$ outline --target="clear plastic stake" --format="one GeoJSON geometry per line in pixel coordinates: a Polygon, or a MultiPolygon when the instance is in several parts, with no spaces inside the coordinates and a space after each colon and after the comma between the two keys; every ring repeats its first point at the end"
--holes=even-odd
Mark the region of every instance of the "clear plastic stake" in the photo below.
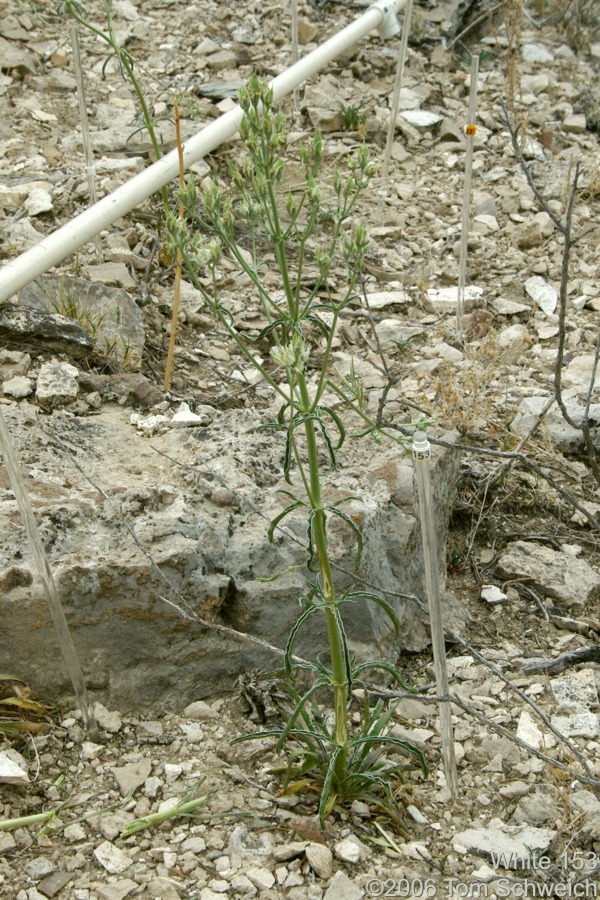
{"type": "Polygon", "coordinates": [[[457,295],[456,331],[458,336],[463,336],[463,319],[466,278],[466,270],[470,217],[472,166],[476,130],[477,87],[479,64],[479,55],[473,55],[471,62],[471,73],[468,118],[465,130],[466,139],[465,172],[461,233],[459,276],[457,295]]]}
{"type": "MultiPolygon", "coordinates": [[[[298,0],[291,0],[292,34],[292,63],[295,64],[299,61],[299,40],[298,17],[298,0]]],[[[299,114],[299,87],[295,86],[293,93],[293,100],[294,110],[297,115],[299,114]]]]}
{"type": "Polygon", "coordinates": [[[90,740],[99,740],[99,732],[87,691],[83,674],[53,576],[34,515],[32,506],[18,462],[4,416],[0,406],[0,451],[3,457],[17,505],[21,514],[34,559],[46,598],[67,671],[71,680],[81,711],[86,732],[90,740]]]}
{"type": "Polygon", "coordinates": [[[396,120],[398,111],[404,67],[407,51],[408,38],[410,30],[413,0],[408,0],[406,6],[403,20],[401,41],[399,51],[398,61],[392,98],[390,118],[388,130],[382,176],[383,178],[384,188],[388,178],[394,139],[396,120]]]}
{"type": "MultiPolygon", "coordinates": [[[[96,179],[95,167],[90,138],[84,86],[77,26],[73,24],[69,26],[69,30],[77,88],[77,92],[83,145],[86,163],[86,172],[90,204],[91,207],[97,202],[96,179]]],[[[94,245],[97,258],[100,260],[102,255],[102,249],[100,237],[97,233],[94,238],[94,245]]]]}
{"type": "MultiPolygon", "coordinates": [[[[424,556],[426,586],[428,601],[437,693],[447,697],[449,688],[447,670],[444,634],[441,605],[437,549],[430,470],[431,446],[424,432],[418,431],[414,433],[412,449],[416,472],[424,556]]],[[[453,798],[458,795],[458,783],[450,705],[446,700],[439,704],[440,727],[442,742],[442,754],[447,785],[453,798]]]]}

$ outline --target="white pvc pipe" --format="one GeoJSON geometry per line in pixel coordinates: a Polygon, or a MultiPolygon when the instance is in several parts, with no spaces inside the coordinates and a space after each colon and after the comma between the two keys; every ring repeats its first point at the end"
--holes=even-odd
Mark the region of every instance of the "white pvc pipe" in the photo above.
{"type": "MultiPolygon", "coordinates": [[[[30,282],[56,265],[115,221],[126,214],[178,176],[179,166],[178,153],[176,148],[155,163],[12,261],[0,267],[0,303],[6,300],[30,282]]],[[[363,15],[274,79],[272,85],[275,100],[279,100],[372,30],[378,27],[381,37],[390,37],[399,32],[396,14],[408,0],[377,0],[363,15]]],[[[184,143],[184,164],[187,168],[214,150],[237,132],[243,116],[242,110],[238,105],[184,143]]]]}

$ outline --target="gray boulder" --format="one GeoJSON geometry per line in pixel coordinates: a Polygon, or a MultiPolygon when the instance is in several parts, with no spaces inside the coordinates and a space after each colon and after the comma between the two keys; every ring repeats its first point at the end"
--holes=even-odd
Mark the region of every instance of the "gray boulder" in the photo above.
{"type": "MultiPolygon", "coordinates": [[[[267,522],[283,509],[284,500],[274,490],[285,485],[281,471],[282,446],[278,435],[255,430],[265,418],[251,410],[216,412],[210,425],[192,430],[169,429],[148,439],[131,427],[127,410],[113,406],[94,417],[82,418],[57,412],[40,432],[32,407],[7,408],[6,416],[24,468],[32,474],[26,481],[76,645],[92,694],[111,709],[181,709],[191,701],[233,689],[240,673],[281,665],[281,654],[233,636],[232,630],[249,634],[281,650],[301,610],[307,591],[305,561],[306,523],[301,515],[287,518],[271,545],[267,539],[267,522]]],[[[341,467],[327,482],[326,498],[356,497],[344,509],[362,528],[366,547],[357,578],[353,572],[356,547],[349,528],[342,522],[332,524],[330,539],[338,593],[354,584],[381,588],[402,622],[398,639],[381,607],[362,599],[343,607],[351,649],[361,658],[381,658],[394,663],[403,649],[424,649],[429,638],[420,610],[405,594],[424,596],[423,565],[410,462],[395,448],[354,441],[340,457],[341,467]]],[[[72,693],[17,509],[9,492],[0,504],[0,576],[17,566],[34,574],[33,580],[4,578],[6,589],[0,598],[4,638],[0,646],[0,669],[22,677],[41,696],[58,702],[72,693]]],[[[433,462],[442,577],[445,570],[445,535],[458,469],[458,453],[444,450],[433,462]]],[[[299,633],[295,653],[311,660],[328,646],[320,613],[299,633]]]]}
{"type": "Polygon", "coordinates": [[[90,354],[95,343],[86,330],[70,318],[62,315],[15,305],[7,302],[0,305],[0,338],[15,344],[40,347],[59,353],[64,353],[76,358],[84,357],[90,354]]]}
{"type": "Polygon", "coordinates": [[[108,360],[115,369],[131,371],[140,367],[144,347],[145,335],[141,314],[134,300],[125,290],[69,276],[43,276],[25,287],[19,295],[19,302],[25,307],[46,312],[67,312],[74,324],[78,323],[87,333],[93,349],[108,360]]]}
{"type": "Polygon", "coordinates": [[[505,579],[529,579],[533,586],[547,596],[557,600],[568,607],[581,607],[600,596],[600,577],[588,563],[564,552],[558,551],[534,542],[517,541],[508,545],[498,560],[498,574],[505,579]]]}

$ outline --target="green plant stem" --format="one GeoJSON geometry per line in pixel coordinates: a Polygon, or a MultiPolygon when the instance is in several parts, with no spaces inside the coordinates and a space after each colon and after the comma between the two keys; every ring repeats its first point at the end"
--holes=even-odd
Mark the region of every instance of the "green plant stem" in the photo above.
{"type": "Polygon", "coordinates": [[[337,330],[337,326],[339,318],[339,313],[337,308],[333,315],[333,320],[329,332],[323,356],[323,361],[315,396],[315,405],[318,403],[323,393],[326,383],[328,367],[333,345],[333,340],[337,330]]]}
{"type": "Polygon", "coordinates": [[[221,233],[220,237],[227,244],[228,248],[244,272],[252,281],[258,292],[262,308],[269,322],[271,322],[271,313],[269,308],[271,307],[275,314],[279,314],[279,308],[261,282],[256,271],[256,249],[254,243],[252,252],[254,265],[251,268],[244,259],[236,244],[227,240],[227,236],[221,233]]]}
{"type": "Polygon", "coordinates": [[[147,828],[153,827],[171,819],[183,816],[193,815],[198,808],[205,805],[208,798],[208,794],[194,799],[183,801],[172,808],[143,817],[137,819],[129,823],[121,833],[120,837],[125,839],[147,828]]]}
{"type": "Polygon", "coordinates": [[[262,376],[265,380],[284,400],[288,401],[288,396],[277,381],[273,378],[247,346],[245,342],[232,326],[228,318],[222,314],[214,300],[194,273],[193,268],[190,262],[186,257],[184,251],[184,261],[188,275],[194,287],[199,290],[209,307],[217,317],[219,322],[225,329],[236,344],[245,357],[262,376]]]}
{"type": "MultiPolygon", "coordinates": [[[[135,74],[127,53],[116,40],[109,15],[108,33],[94,25],[79,12],[75,3],[68,1],[67,6],[68,11],[79,24],[108,44],[124,69],[137,97],[142,112],[142,116],[152,144],[157,159],[162,158],[162,151],[156,133],[153,122],[140,82],[135,74]]],[[[162,187],[161,192],[164,205],[168,209],[168,196],[166,187],[162,187]]]]}
{"type": "MultiPolygon", "coordinates": [[[[310,418],[304,425],[308,455],[311,509],[315,511],[313,529],[314,538],[320,569],[331,660],[331,670],[334,699],[335,733],[336,745],[344,749],[348,742],[348,731],[347,710],[348,688],[340,630],[335,613],[336,597],[328,550],[326,516],[323,506],[318,451],[314,421],[310,418]]],[[[312,407],[305,378],[303,374],[299,377],[299,387],[304,410],[309,411],[312,407]]],[[[342,749],[336,761],[336,767],[340,772],[346,769],[346,750],[342,749]]]]}
{"type": "Polygon", "coordinates": [[[42,823],[47,823],[53,819],[61,809],[67,805],[67,802],[61,804],[53,809],[43,813],[33,814],[26,816],[0,820],[0,831],[6,831],[42,823]]]}
{"type": "Polygon", "coordinates": [[[375,432],[397,443],[408,447],[412,439],[410,436],[397,433],[391,434],[382,426],[375,421],[366,413],[345,393],[333,382],[328,378],[325,385],[339,396],[350,410],[351,410],[365,422],[369,427],[368,431],[362,433],[375,432]]]}

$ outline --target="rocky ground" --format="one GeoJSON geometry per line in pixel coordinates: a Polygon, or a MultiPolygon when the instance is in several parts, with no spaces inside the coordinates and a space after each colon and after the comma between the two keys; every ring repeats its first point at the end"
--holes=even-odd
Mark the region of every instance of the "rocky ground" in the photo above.
{"type": "MultiPolygon", "coordinates": [[[[48,731],[1,747],[0,896],[28,900],[54,896],[90,900],[244,897],[343,900],[372,896],[597,896],[600,866],[600,800],[598,486],[592,473],[597,432],[598,258],[600,195],[600,39],[592,2],[519,4],[496,4],[421,3],[415,11],[388,181],[375,178],[356,215],[370,230],[366,285],[371,313],[346,317],[335,360],[346,368],[352,353],[373,410],[392,374],[389,407],[403,423],[420,411],[437,419],[432,438],[450,431],[464,452],[448,533],[446,593],[464,610],[448,640],[459,792],[453,801],[444,776],[430,651],[401,655],[397,665],[422,696],[397,698],[392,732],[422,747],[432,773],[427,780],[411,769],[396,787],[402,818],[394,822],[360,802],[335,814],[321,832],[312,794],[280,795],[272,742],[230,745],[232,737],[257,727],[229,680],[218,695],[202,689],[176,706],[128,710],[95,706],[101,737],[89,741],[79,713],[65,706],[48,715],[48,731]],[[468,307],[463,340],[454,331],[453,289],[457,282],[464,167],[469,51],[481,53],[468,266],[468,307]],[[570,222],[574,242],[570,259],[561,378],[564,403],[576,423],[589,410],[589,446],[553,404],[561,331],[558,289],[563,269],[565,218],[577,165],[579,173],[570,222]],[[501,104],[524,131],[523,154],[543,203],[518,165],[501,104]],[[136,819],[206,796],[192,811],[136,830],[136,819]],[[54,811],[52,820],[6,829],[4,820],[54,811]]],[[[34,491],[47,547],[60,559],[97,510],[93,484],[74,513],[64,497],[74,476],[64,474],[55,427],[85,467],[95,455],[105,493],[118,481],[121,510],[158,554],[161,536],[146,511],[171,507],[170,515],[188,525],[177,494],[156,488],[175,479],[147,450],[130,462],[140,480],[129,494],[113,467],[146,434],[179,460],[182,428],[224,440],[223,468],[214,462],[198,496],[218,525],[236,501],[236,464],[245,498],[259,504],[280,464],[256,463],[242,428],[273,400],[218,331],[194,288],[184,286],[171,391],[162,392],[174,276],[163,248],[162,205],[154,197],[61,265],[56,277],[24,290],[18,306],[0,306],[0,400],[34,491]],[[103,427],[107,444],[93,444],[103,427]],[[227,432],[228,411],[238,430],[227,432]]],[[[88,194],[67,22],[51,3],[0,2],[0,190],[2,259],[10,259],[85,208],[88,194]]],[[[287,9],[248,1],[233,8],[218,3],[114,0],[115,29],[137,62],[154,116],[169,118],[177,94],[185,137],[231,106],[231,91],[255,69],[276,76],[292,59],[287,9]]],[[[382,161],[397,54],[397,41],[383,43],[374,35],[333,63],[300,92],[299,107],[285,100],[293,149],[317,127],[324,131],[328,175],[366,138],[374,160],[382,161]]],[[[83,31],[80,36],[100,197],[147,165],[153,156],[132,91],[109,61],[102,43],[83,31]]],[[[0,578],[8,610],[32,585],[12,493],[2,471],[0,511],[9,524],[0,546],[0,578]]],[[[303,52],[353,19],[361,10],[328,3],[300,6],[303,52]]],[[[259,315],[233,263],[224,261],[222,282],[239,328],[260,329],[259,315]]],[[[233,141],[195,167],[200,180],[210,173],[226,181],[228,162],[240,152],[233,141]]],[[[103,510],[102,542],[126,542],[113,513],[103,510]]],[[[165,146],[173,147],[173,125],[160,123],[165,146]]],[[[27,671],[12,673],[6,645],[0,668],[27,680],[27,671]]],[[[89,4],[91,21],[103,25],[100,4],[89,4]]]]}

